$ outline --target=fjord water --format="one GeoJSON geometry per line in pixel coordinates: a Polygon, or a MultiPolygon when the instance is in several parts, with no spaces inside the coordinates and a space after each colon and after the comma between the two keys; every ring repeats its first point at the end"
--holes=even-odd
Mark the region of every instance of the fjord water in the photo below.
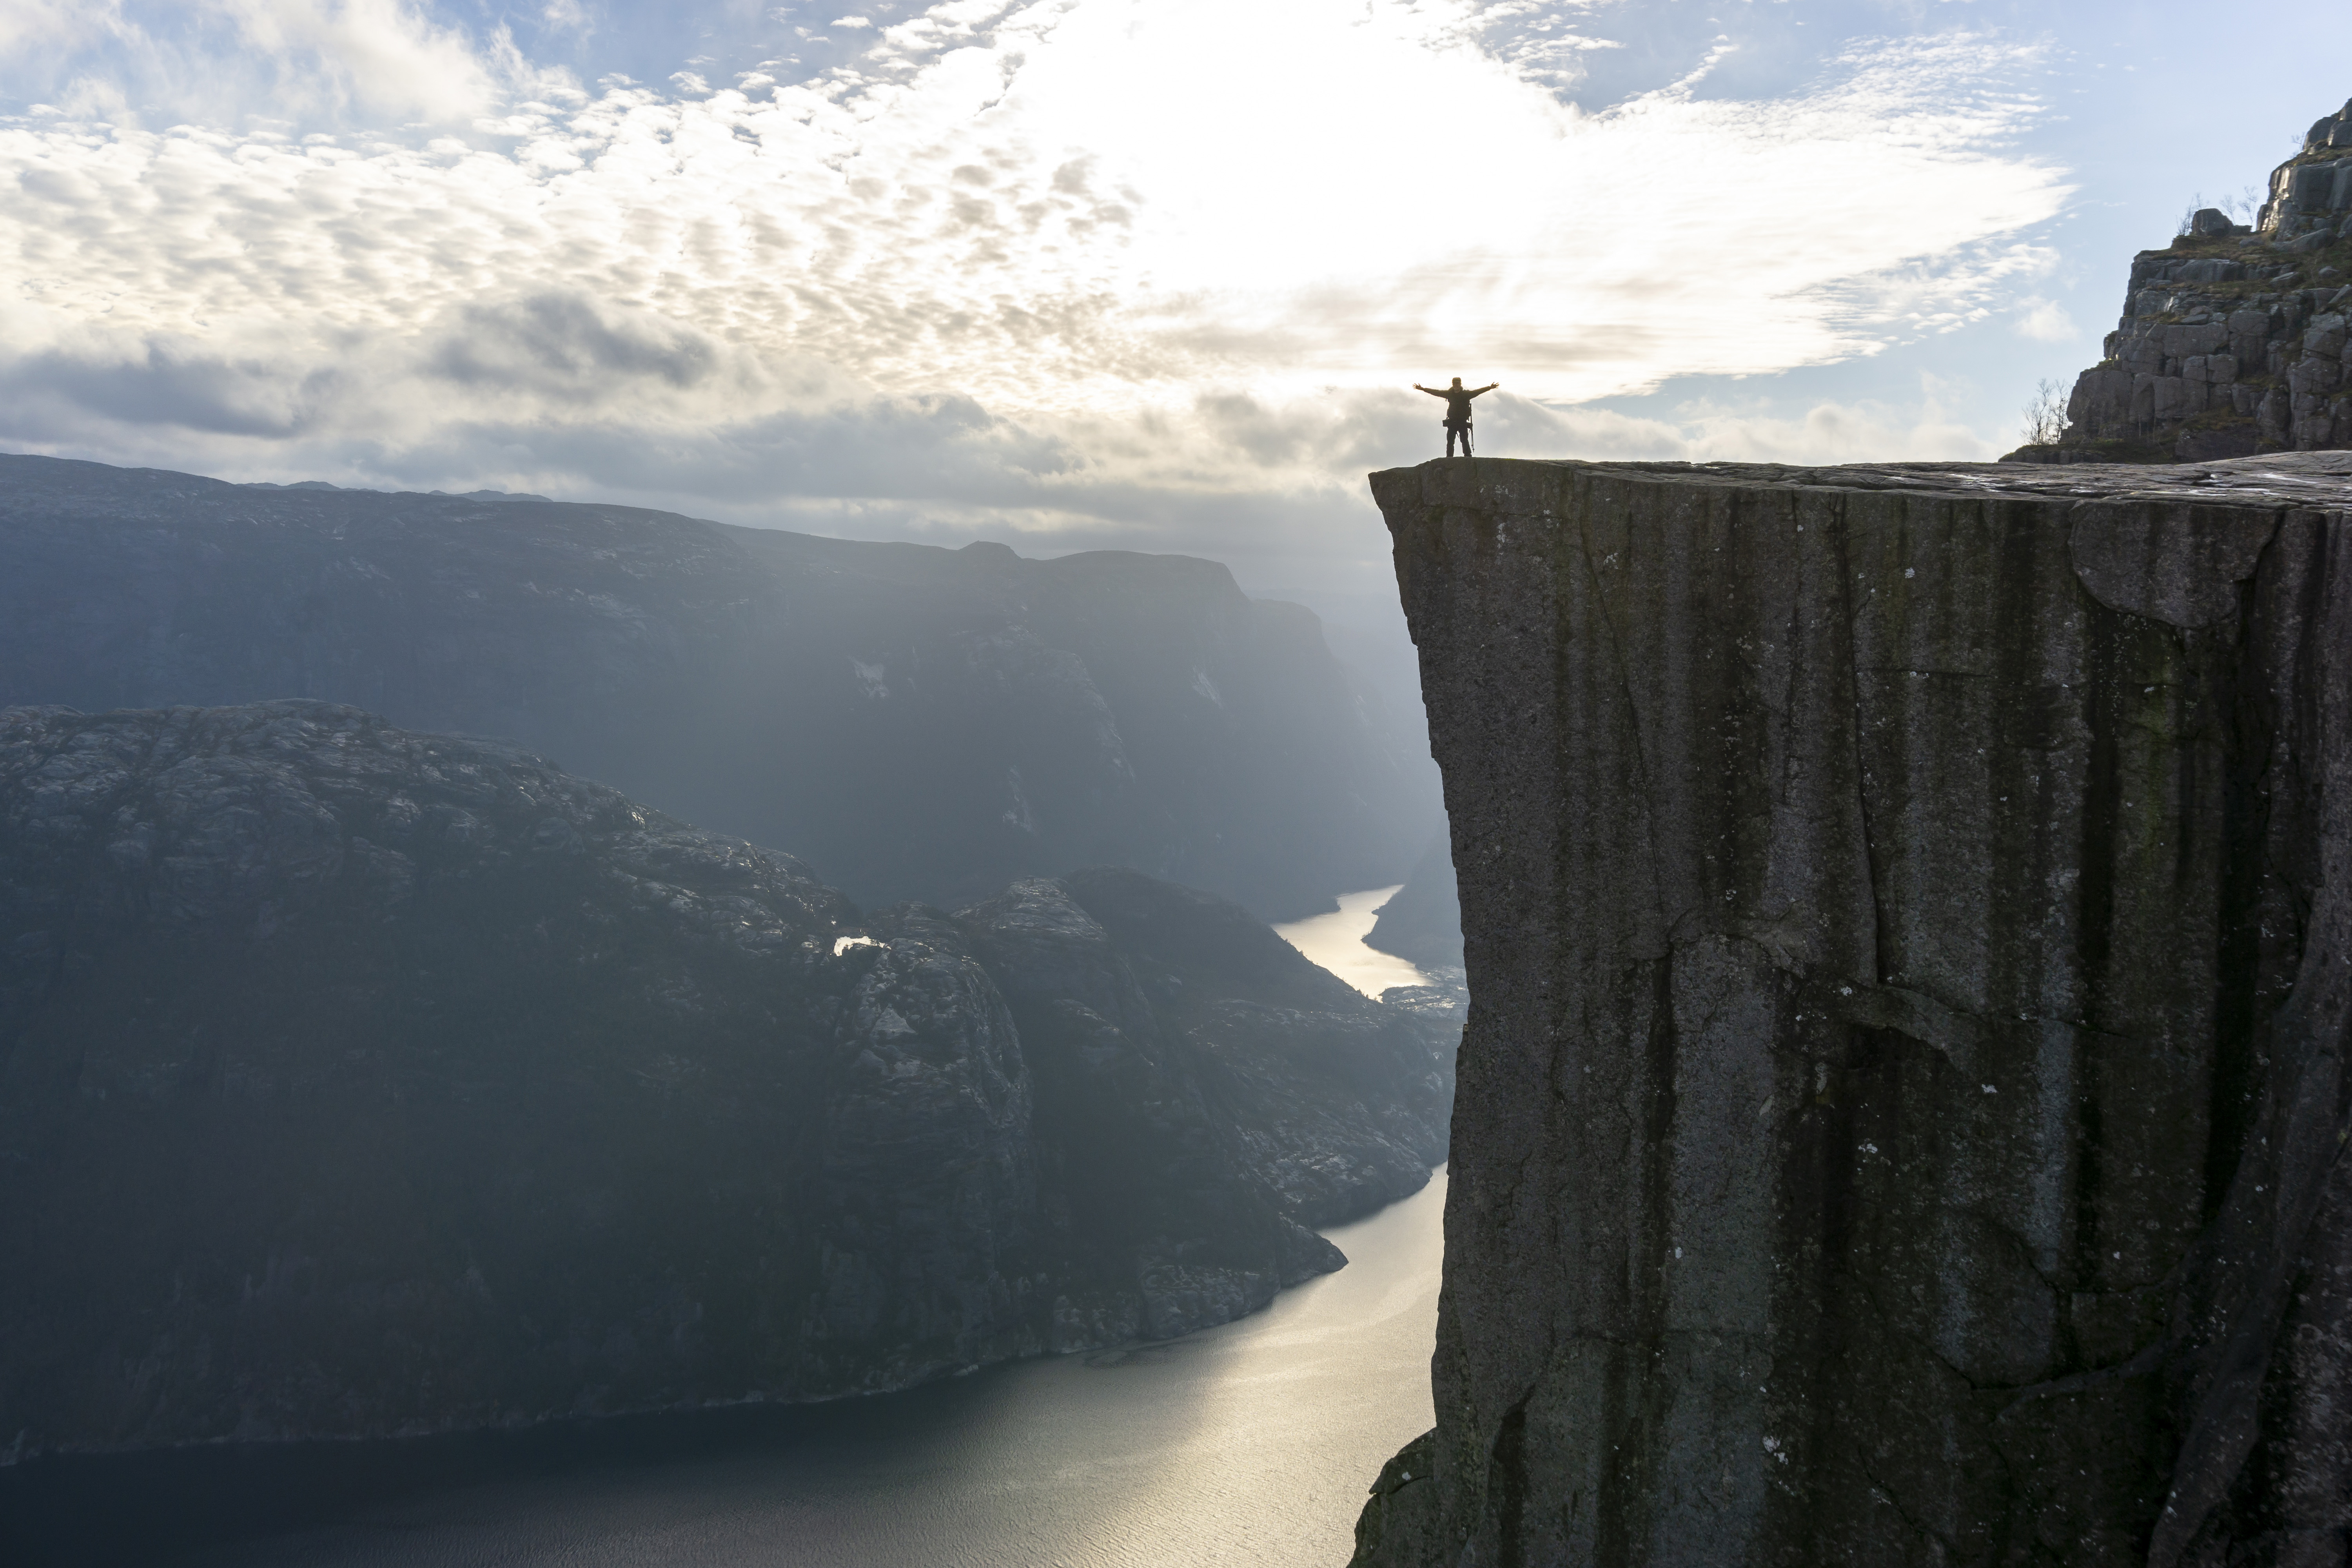
{"type": "MultiPolygon", "coordinates": [[[[314,1521],[202,1550],[106,1551],[105,1559],[242,1568],[1186,1568],[1248,1563],[1344,1564],[1355,1516],[1381,1464],[1433,1421],[1428,1381],[1438,1293],[1444,1173],[1418,1195],[1329,1234],[1351,1258],[1349,1268],[1286,1292],[1254,1317],[1161,1345],[1016,1364],[897,1394],[793,1408],[765,1407],[595,1423],[568,1430],[302,1449],[165,1456],[119,1471],[125,1509],[206,1508],[205,1476],[226,1476],[256,1512],[244,1527],[268,1531],[271,1509],[314,1521]],[[319,1486],[351,1490],[340,1518],[315,1519],[319,1486]],[[390,1495],[370,1500],[352,1478],[369,1468],[390,1495]]],[[[150,1543],[172,1541],[173,1521],[157,1518],[150,1543]]]]}
{"type": "MultiPolygon", "coordinates": [[[[1005,1366],[896,1394],[797,1407],[756,1406],[401,1442],[214,1448],[106,1460],[38,1461],[0,1471],[0,1515],[17,1511],[15,1544],[36,1563],[205,1564],[208,1568],[773,1568],[1179,1567],[1252,1562],[1342,1564],[1367,1485],[1395,1449],[1433,1423],[1428,1379],[1440,1277],[1444,1171],[1420,1194],[1329,1233],[1350,1266],[1284,1293],[1255,1316],[1164,1344],[1005,1366]]],[[[1360,946],[1384,890],[1344,897],[1341,913],[1281,929],[1295,944],[1363,989],[1415,982],[1408,965],[1360,946]]]]}
{"type": "Polygon", "coordinates": [[[1362,939],[1371,931],[1380,909],[1400,891],[1401,885],[1338,895],[1339,910],[1273,928],[1305,956],[1376,1000],[1387,987],[1425,985],[1428,977],[1406,959],[1367,946],[1362,939]]]}

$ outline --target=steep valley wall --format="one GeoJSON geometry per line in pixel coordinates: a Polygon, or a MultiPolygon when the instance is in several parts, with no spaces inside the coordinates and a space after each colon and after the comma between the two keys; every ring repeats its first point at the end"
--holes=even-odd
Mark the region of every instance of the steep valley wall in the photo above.
{"type": "Polygon", "coordinates": [[[1820,469],[1446,460],[1376,474],[1445,782],[1473,1003],[1459,1064],[1433,1431],[1388,1466],[1359,1527],[1362,1564],[2344,1564],[2352,1515],[2352,1082],[2344,1072],[2352,961],[2352,457],[2310,453],[2189,468],[1978,466],[1820,469]]]}

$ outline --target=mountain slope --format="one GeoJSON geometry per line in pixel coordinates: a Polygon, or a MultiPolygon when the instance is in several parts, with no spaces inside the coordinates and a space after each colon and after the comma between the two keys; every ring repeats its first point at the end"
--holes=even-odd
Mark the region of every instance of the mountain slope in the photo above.
{"type": "MultiPolygon", "coordinates": [[[[85,715],[59,708],[0,710],[0,1454],[248,1437],[371,1436],[747,1398],[798,1399],[891,1387],[982,1363],[1220,1323],[1343,1258],[1308,1228],[1417,1187],[1442,1152],[1453,1042],[1307,966],[1212,962],[1183,973],[1243,1021],[1177,1030],[1192,1014],[1140,998],[1158,971],[1053,883],[1026,883],[961,918],[908,909],[871,921],[792,858],[693,829],[511,747],[400,730],[348,706],[287,702],[85,715]],[[1020,938],[1013,908],[1045,910],[1092,968],[1046,963],[1049,931],[1020,938]],[[1108,985],[1124,1037],[1076,1025],[1108,985]]],[[[1103,873],[1126,900],[1281,942],[1238,907],[1129,872],[1103,873]]]]}

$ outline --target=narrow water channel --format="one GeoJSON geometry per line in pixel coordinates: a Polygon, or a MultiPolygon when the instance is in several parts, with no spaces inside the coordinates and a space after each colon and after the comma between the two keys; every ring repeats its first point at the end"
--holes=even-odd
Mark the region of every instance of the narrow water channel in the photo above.
{"type": "Polygon", "coordinates": [[[1400,890],[1398,885],[1339,895],[1338,910],[1273,928],[1309,959],[1375,999],[1388,987],[1425,985],[1429,978],[1406,959],[1367,946],[1363,940],[1375,922],[1379,910],[1400,890]]]}

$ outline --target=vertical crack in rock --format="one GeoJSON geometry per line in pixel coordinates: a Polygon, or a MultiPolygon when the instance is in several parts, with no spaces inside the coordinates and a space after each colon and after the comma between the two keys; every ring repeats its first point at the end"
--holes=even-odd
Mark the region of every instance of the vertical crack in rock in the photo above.
{"type": "Polygon", "coordinates": [[[1846,551],[1843,510],[1832,496],[1828,506],[1837,508],[1829,536],[1835,541],[1834,556],[1838,570],[1839,622],[1844,632],[1834,665],[1848,671],[1848,686],[1840,695],[1851,699],[1846,705],[1856,717],[1843,731],[1851,739],[1852,789],[1864,872],[1864,884],[1870,899],[1870,980],[1883,984],[1887,978],[1889,944],[1885,901],[1880,895],[1884,874],[1874,848],[1878,841],[1873,832],[1861,744],[1861,671],[1856,665],[1852,632],[1857,614],[1851,585],[1861,575],[1850,570],[1851,563],[1846,551]]]}
{"type": "Polygon", "coordinates": [[[1447,789],[1473,1003],[1461,1058],[1432,1435],[1416,1444],[1430,1481],[1378,1486],[1358,1538],[1360,1564],[2276,1564],[2345,1562],[2352,1503],[2352,1086],[2343,1060],[2352,1005],[2352,457],[2310,453],[2184,468],[1607,466],[1457,459],[1377,474],[1447,789]]]}

